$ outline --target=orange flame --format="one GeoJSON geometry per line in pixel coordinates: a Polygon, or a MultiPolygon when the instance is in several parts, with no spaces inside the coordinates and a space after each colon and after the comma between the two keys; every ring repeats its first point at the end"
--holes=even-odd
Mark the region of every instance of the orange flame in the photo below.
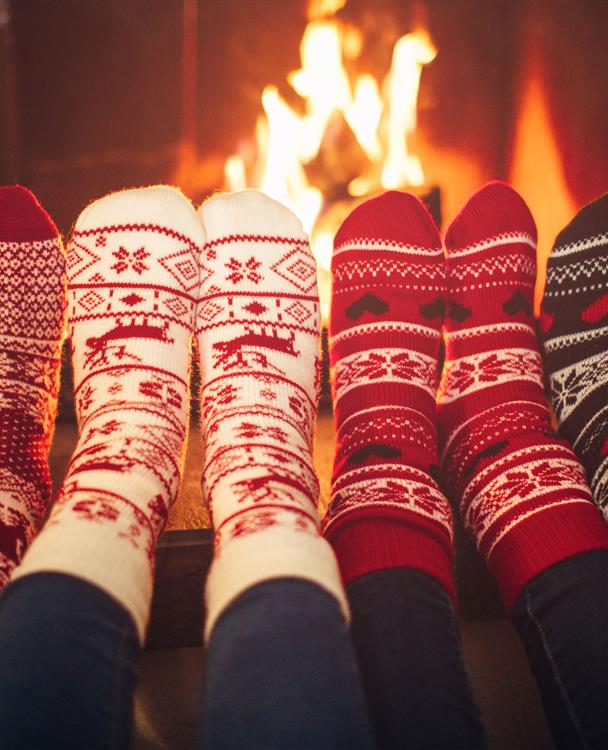
{"type": "MultiPolygon", "coordinates": [[[[287,80],[304,102],[304,113],[300,114],[288,105],[275,86],[267,86],[262,93],[263,116],[259,118],[256,130],[257,162],[248,166],[241,156],[230,156],[225,165],[226,187],[233,190],[248,186],[258,188],[291,208],[301,220],[305,230],[311,235],[313,251],[321,269],[328,269],[331,256],[331,238],[337,226],[321,225],[318,220],[325,203],[322,190],[309,180],[306,168],[332,140],[330,125],[339,114],[354,136],[368,166],[348,184],[348,194],[353,197],[363,196],[380,190],[422,184],[425,178],[419,159],[408,150],[407,138],[416,128],[416,106],[422,68],[433,60],[437,52],[426,31],[419,31],[400,37],[394,48],[391,69],[381,85],[369,72],[350,78],[345,62],[357,58],[363,45],[362,35],[356,28],[346,26],[330,17],[346,4],[346,0],[308,0],[309,21],[300,44],[301,67],[289,75],[287,80]]],[[[341,221],[338,213],[334,222],[341,221]]]]}

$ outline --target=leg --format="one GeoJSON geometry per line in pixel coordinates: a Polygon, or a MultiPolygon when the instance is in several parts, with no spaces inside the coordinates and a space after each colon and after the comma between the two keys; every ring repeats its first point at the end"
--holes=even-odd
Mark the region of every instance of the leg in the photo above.
{"type": "Polygon", "coordinates": [[[78,578],[54,573],[39,573],[21,579],[10,585],[0,599],[0,746],[17,750],[105,750],[131,747],[138,638],[132,618],[124,608],[101,590],[78,578]]]}
{"type": "Polygon", "coordinates": [[[561,750],[604,748],[608,745],[608,716],[605,709],[605,701],[608,694],[608,550],[603,549],[572,557],[548,569],[528,584],[516,602],[513,614],[513,620],[522,638],[533,671],[537,679],[546,714],[549,719],[556,745],[561,750]]]}
{"type": "Polygon", "coordinates": [[[206,588],[209,669],[203,711],[203,737],[214,747],[285,748],[371,746],[371,739],[345,625],[348,609],[333,551],[320,534],[317,510],[318,484],[312,461],[312,435],[316,410],[319,311],[314,260],[298,219],[284,207],[254,190],[210,199],[200,209],[207,240],[201,263],[201,294],[198,305],[198,337],[203,377],[201,425],[206,449],[203,488],[215,527],[216,551],[206,588]],[[339,698],[329,694],[338,680],[344,681],[339,698]],[[232,696],[241,705],[227,721],[232,696]],[[336,709],[334,714],[320,707],[320,699],[336,709]]]}
{"type": "MultiPolygon", "coordinates": [[[[445,234],[450,288],[446,326],[446,364],[439,394],[439,411],[444,443],[443,466],[466,524],[498,582],[505,603],[525,637],[532,664],[540,678],[539,686],[547,704],[552,705],[552,685],[538,659],[539,647],[533,640],[551,632],[552,648],[559,642],[568,663],[581,656],[591,684],[601,684],[605,666],[608,655],[605,637],[597,639],[585,655],[576,649],[572,635],[578,627],[578,599],[588,597],[599,612],[605,605],[603,595],[581,581],[572,585],[564,596],[557,582],[569,565],[584,568],[589,555],[608,551],[608,529],[592,501],[583,469],[566,441],[554,435],[543,391],[542,367],[532,319],[532,294],[535,277],[535,225],[522,199],[505,184],[491,183],[472,197],[445,234]]],[[[560,737],[564,716],[552,709],[548,714],[556,741],[560,737]]],[[[597,730],[588,728],[590,737],[597,730]]]]}
{"type": "Polygon", "coordinates": [[[585,467],[595,502],[608,520],[608,195],[604,195],[581,210],[573,220],[558,236],[548,262],[547,281],[542,304],[541,324],[545,354],[545,361],[550,381],[553,406],[559,423],[559,432],[569,440],[585,467]]]}
{"type": "Polygon", "coordinates": [[[352,613],[354,643],[362,674],[366,697],[374,723],[377,745],[381,748],[458,748],[468,750],[485,747],[484,732],[465,668],[457,622],[452,601],[443,587],[429,574],[406,568],[381,570],[357,579],[346,588],[352,613]]]}
{"type": "Polygon", "coordinates": [[[436,481],[438,465],[435,420],[438,345],[444,312],[445,268],[440,237],[425,207],[411,195],[390,192],[356,207],[336,234],[332,263],[333,295],[330,328],[330,352],[337,437],[331,500],[323,531],[334,546],[351,603],[354,636],[377,744],[382,748],[413,747],[484,747],[484,735],[464,668],[451,599],[454,595],[452,576],[452,520],[448,503],[436,481]]]}
{"type": "Polygon", "coordinates": [[[203,703],[202,747],[229,750],[242,747],[270,750],[307,750],[311,747],[329,750],[371,747],[355,659],[346,623],[334,597],[308,580],[282,578],[255,585],[240,595],[225,609],[215,625],[209,640],[203,703]]]}
{"type": "MultiPolygon", "coordinates": [[[[114,742],[107,746],[89,742],[91,727],[77,716],[65,729],[71,747],[127,747],[134,685],[134,658],[144,637],[150,602],[155,545],[180,484],[187,424],[189,359],[195,301],[188,290],[197,287],[198,252],[204,238],[194,210],[179,192],[163,186],[113,194],[90,205],[79,217],[68,248],[69,272],[68,299],[76,401],[80,432],[78,443],[51,515],[15,571],[0,610],[3,657],[0,661],[2,689],[20,694],[26,685],[35,698],[28,706],[39,747],[53,746],[58,729],[49,718],[49,711],[63,717],[73,711],[72,697],[101,732],[99,741],[114,742]],[[90,685],[98,683],[102,691],[97,695],[90,685]]],[[[7,717],[3,731],[20,740],[8,746],[27,746],[29,725],[22,725],[20,713],[7,717]]]]}

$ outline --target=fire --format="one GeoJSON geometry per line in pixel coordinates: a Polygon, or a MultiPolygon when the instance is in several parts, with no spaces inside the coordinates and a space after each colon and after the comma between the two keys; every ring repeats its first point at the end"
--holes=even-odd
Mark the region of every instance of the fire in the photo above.
{"type": "MultiPolygon", "coordinates": [[[[422,184],[425,178],[419,159],[408,150],[408,137],[415,131],[417,99],[422,68],[433,60],[437,52],[426,32],[418,31],[404,35],[395,44],[390,71],[381,83],[368,72],[350,76],[348,66],[359,56],[364,41],[359,31],[338,21],[332,16],[346,4],[346,0],[310,0],[308,8],[310,21],[305,30],[300,47],[301,68],[288,75],[288,82],[304,103],[303,112],[297,112],[285,100],[275,86],[267,86],[262,93],[263,112],[256,126],[256,162],[248,165],[240,155],[231,156],[225,163],[225,180],[227,189],[258,188],[291,208],[311,236],[313,251],[320,267],[327,272],[331,256],[331,238],[352,200],[382,190],[422,184]],[[327,206],[322,186],[315,183],[313,163],[343,140],[345,130],[349,131],[358,150],[353,171],[342,184],[333,185],[332,195],[343,193],[343,211],[336,211],[327,206]]],[[[325,189],[334,176],[326,173],[322,181],[325,189]]]]}

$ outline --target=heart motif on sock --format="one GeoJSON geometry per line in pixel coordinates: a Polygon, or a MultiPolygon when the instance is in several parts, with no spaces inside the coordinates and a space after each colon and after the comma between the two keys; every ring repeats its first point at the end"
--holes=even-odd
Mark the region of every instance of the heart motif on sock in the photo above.
{"type": "Polygon", "coordinates": [[[384,301],[375,295],[370,293],[367,293],[355,302],[346,310],[346,314],[350,319],[355,320],[359,319],[365,312],[369,312],[375,315],[381,315],[387,312],[388,306],[384,301]]]}
{"type": "Polygon", "coordinates": [[[422,316],[429,320],[439,319],[443,321],[446,307],[444,297],[438,297],[437,299],[430,303],[422,305],[420,308],[420,312],[422,316]]]}
{"type": "Polygon", "coordinates": [[[593,325],[604,322],[608,315],[608,294],[604,294],[583,310],[581,317],[582,320],[593,325]]]}
{"type": "Polygon", "coordinates": [[[446,317],[455,321],[462,322],[468,319],[471,315],[471,308],[459,304],[453,300],[448,300],[447,307],[446,317]]]}
{"type": "Polygon", "coordinates": [[[348,464],[359,464],[370,458],[389,459],[396,458],[401,455],[401,450],[390,445],[379,443],[375,443],[364,447],[352,453],[348,460],[348,464]]]}
{"type": "Polygon", "coordinates": [[[532,307],[530,301],[520,292],[516,292],[512,297],[503,304],[503,310],[510,315],[515,316],[520,312],[523,312],[526,317],[530,317],[532,314],[532,307]]]}

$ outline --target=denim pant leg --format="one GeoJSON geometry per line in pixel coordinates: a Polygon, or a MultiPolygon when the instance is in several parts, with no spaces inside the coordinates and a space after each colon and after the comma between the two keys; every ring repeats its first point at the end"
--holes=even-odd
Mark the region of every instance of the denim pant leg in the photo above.
{"type": "Polygon", "coordinates": [[[285,578],[263,582],[245,591],[223,612],[211,632],[206,655],[201,733],[201,747],[208,750],[369,750],[373,745],[351,641],[343,615],[334,597],[317,585],[305,580],[285,578]]]}
{"type": "Polygon", "coordinates": [[[0,598],[0,747],[12,750],[99,750],[130,748],[132,736],[133,701],[136,679],[138,640],[132,619],[125,609],[98,588],[74,577],[55,573],[36,573],[22,578],[7,586],[0,598]]]}
{"type": "Polygon", "coordinates": [[[431,576],[412,569],[389,569],[367,574],[346,587],[352,614],[352,632],[377,745],[381,750],[410,748],[423,749],[477,750],[486,746],[485,733],[465,668],[460,638],[452,602],[443,587],[431,576]]]}
{"type": "Polygon", "coordinates": [[[513,620],[522,638],[532,670],[537,680],[546,715],[557,747],[564,750],[608,748],[608,550],[603,549],[578,555],[556,564],[535,578],[521,593],[514,609],[513,620]]]}

